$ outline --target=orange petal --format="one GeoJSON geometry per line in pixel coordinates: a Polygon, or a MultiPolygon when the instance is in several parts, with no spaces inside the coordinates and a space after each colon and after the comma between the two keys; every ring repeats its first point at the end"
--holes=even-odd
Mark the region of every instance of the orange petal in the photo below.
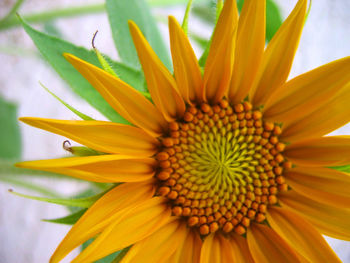
{"type": "Polygon", "coordinates": [[[169,263],[199,263],[200,261],[200,254],[202,243],[201,239],[198,233],[190,229],[188,229],[187,237],[180,248],[178,248],[174,255],[169,259],[169,263]]]}
{"type": "Polygon", "coordinates": [[[155,104],[169,122],[170,121],[183,116],[185,109],[185,104],[177,88],[176,82],[171,74],[157,56],[135,23],[129,20],[129,26],[130,30],[145,76],[150,93],[155,104]]]}
{"type": "Polygon", "coordinates": [[[141,262],[146,263],[159,263],[168,262],[172,256],[173,253],[181,247],[186,237],[187,233],[186,224],[177,219],[175,219],[159,229],[153,234],[139,242],[133,245],[121,262],[122,263],[137,263],[141,262]]]}
{"type": "Polygon", "coordinates": [[[327,263],[330,262],[341,262],[334,252],[329,246],[320,233],[308,222],[291,211],[275,207],[271,207],[268,211],[267,218],[270,225],[286,242],[300,254],[311,262],[327,263]]]}
{"type": "Polygon", "coordinates": [[[228,92],[228,96],[231,102],[238,103],[242,101],[248,94],[253,82],[259,66],[265,47],[265,37],[266,1],[245,0],[240,14],[238,26],[237,39],[235,54],[233,73],[229,90],[228,92]]]}
{"type": "Polygon", "coordinates": [[[186,35],[177,21],[173,16],[169,16],[169,22],[170,44],[174,67],[174,74],[178,89],[185,101],[189,103],[194,102],[203,102],[203,87],[201,71],[197,59],[189,41],[186,35]]]}
{"type": "Polygon", "coordinates": [[[331,206],[317,202],[308,198],[297,193],[293,190],[289,190],[291,191],[280,193],[279,196],[279,200],[283,208],[291,209],[314,225],[321,233],[335,238],[350,241],[350,209],[343,209],[331,206]]]}
{"type": "Polygon", "coordinates": [[[248,246],[247,239],[239,235],[233,234],[231,238],[231,244],[233,251],[235,259],[233,262],[241,263],[254,263],[251,253],[248,246]]]}
{"type": "Polygon", "coordinates": [[[248,245],[255,262],[264,263],[278,262],[289,263],[287,262],[293,263],[300,262],[296,253],[274,230],[267,226],[260,224],[255,224],[248,227],[247,237],[248,245]]]}
{"type": "Polygon", "coordinates": [[[238,14],[237,8],[235,0],[226,0],[214,32],[204,72],[204,86],[206,99],[212,103],[215,103],[222,99],[227,90],[228,89],[231,77],[233,64],[234,60],[235,40],[236,39],[238,14]]]}
{"type": "Polygon", "coordinates": [[[306,141],[301,142],[292,144],[285,149],[284,155],[291,161],[296,165],[305,166],[330,166],[345,165],[350,164],[350,136],[331,136],[327,137],[323,137],[306,141]]]}
{"type": "Polygon", "coordinates": [[[220,234],[210,234],[209,236],[205,237],[205,239],[202,248],[200,258],[200,263],[225,262],[234,262],[234,252],[231,245],[229,240],[224,237],[220,234]]]}
{"type": "Polygon", "coordinates": [[[154,195],[154,188],[152,183],[148,182],[146,183],[126,183],[114,188],[103,196],[90,207],[78,221],[73,226],[51,257],[50,263],[54,263],[58,262],[66,256],[71,251],[76,247],[101,232],[110,224],[117,220],[116,215],[121,216],[118,212],[126,208],[131,209],[135,206],[140,204],[154,195]]]}
{"type": "Polygon", "coordinates": [[[84,250],[71,263],[89,262],[93,262],[110,254],[124,248],[136,243],[153,234],[170,220],[171,210],[165,203],[166,199],[159,197],[155,197],[131,209],[124,209],[118,212],[118,217],[114,217],[114,222],[110,225],[84,250]]]}
{"type": "Polygon", "coordinates": [[[297,167],[285,173],[285,178],[288,185],[298,193],[316,201],[341,208],[350,208],[350,175],[333,169],[318,167],[297,167]]]}
{"type": "Polygon", "coordinates": [[[75,157],[46,160],[32,161],[17,163],[17,167],[32,169],[46,171],[67,175],[89,181],[112,183],[119,182],[134,182],[147,180],[152,178],[155,172],[155,167],[157,163],[155,159],[149,158],[139,159],[131,156],[119,155],[101,155],[99,156],[75,157]]]}
{"type": "Polygon", "coordinates": [[[335,97],[327,101],[327,104],[310,114],[304,115],[296,122],[291,123],[283,126],[283,130],[281,136],[281,138],[285,141],[291,142],[295,141],[302,140],[319,137],[325,135],[338,128],[346,124],[350,121],[350,84],[343,88],[335,97]]]}
{"type": "Polygon", "coordinates": [[[327,107],[330,100],[341,90],[345,88],[347,84],[350,84],[350,56],[325,65],[301,75],[286,83],[282,88],[277,90],[269,99],[264,108],[264,117],[276,122],[283,122],[284,127],[297,123],[307,115],[317,110],[322,107],[327,107]]]}
{"type": "Polygon", "coordinates": [[[293,60],[300,38],[305,19],[307,3],[307,0],[299,0],[292,12],[274,36],[268,45],[263,55],[262,61],[259,67],[259,69],[250,94],[254,105],[259,106],[264,104],[273,92],[285,83],[289,74],[293,60]]]}
{"type": "Polygon", "coordinates": [[[215,235],[216,234],[210,234],[209,236],[205,237],[204,242],[202,246],[200,258],[200,263],[220,262],[221,262],[221,252],[220,243],[218,239],[215,235]]]}
{"type": "Polygon", "coordinates": [[[102,121],[80,121],[62,120],[28,117],[24,117],[19,119],[27,124],[39,128],[67,137],[77,142],[99,151],[110,153],[118,153],[139,156],[152,156],[157,150],[159,143],[157,140],[138,128],[126,125],[102,121]]]}
{"type": "Polygon", "coordinates": [[[145,130],[153,136],[159,136],[167,130],[167,123],[158,109],[138,91],[131,87],[126,83],[103,70],[70,54],[64,54],[65,57],[99,92],[112,107],[127,120],[145,130]]]}

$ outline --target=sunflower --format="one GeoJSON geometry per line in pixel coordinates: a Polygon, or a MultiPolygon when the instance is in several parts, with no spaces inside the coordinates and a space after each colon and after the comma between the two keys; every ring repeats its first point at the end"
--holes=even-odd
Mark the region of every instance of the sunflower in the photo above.
{"type": "Polygon", "coordinates": [[[226,0],[215,29],[203,74],[186,35],[173,17],[169,17],[170,40],[174,74],[170,73],[156,55],[134,22],[129,22],[130,29],[152,99],[148,99],[118,78],[70,54],[64,54],[67,60],[90,82],[116,111],[133,125],[127,125],[103,121],[71,121],[27,117],[20,119],[25,123],[64,136],[105,154],[103,155],[23,162],[17,166],[59,173],[95,182],[120,183],[93,204],[73,227],[53,254],[51,262],[58,262],[72,250],[90,238],[97,237],[72,262],[92,262],[119,250],[130,247],[121,262],[341,262],[320,234],[350,241],[350,175],[330,167],[350,164],[350,136],[323,136],[347,123],[350,118],[350,57],[335,61],[287,81],[306,15],[307,0],[299,0],[291,13],[265,49],[265,1],[245,0],[239,19],[235,0],[226,0]]]}

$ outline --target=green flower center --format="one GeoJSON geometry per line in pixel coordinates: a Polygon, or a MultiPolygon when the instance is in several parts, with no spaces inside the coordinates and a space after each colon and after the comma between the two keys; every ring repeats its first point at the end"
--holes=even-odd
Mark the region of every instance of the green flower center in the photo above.
{"type": "Polygon", "coordinates": [[[174,215],[183,217],[191,227],[198,227],[202,235],[221,230],[227,233],[233,231],[243,235],[252,220],[259,222],[265,220],[265,213],[268,205],[274,205],[277,201],[277,192],[288,189],[283,177],[283,168],[290,166],[290,162],[285,162],[282,152],[286,146],[278,140],[278,136],[281,132],[280,128],[272,123],[264,122],[260,111],[254,111],[249,103],[238,104],[233,106],[229,105],[227,101],[223,99],[218,105],[210,106],[204,103],[198,107],[189,107],[184,115],[183,120],[169,124],[170,136],[162,139],[164,148],[157,155],[160,168],[157,177],[159,181],[158,194],[168,198],[174,215]]]}

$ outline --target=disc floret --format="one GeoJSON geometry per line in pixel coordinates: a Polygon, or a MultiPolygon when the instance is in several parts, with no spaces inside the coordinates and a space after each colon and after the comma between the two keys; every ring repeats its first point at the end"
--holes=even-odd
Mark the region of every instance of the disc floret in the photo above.
{"type": "Polygon", "coordinates": [[[262,113],[258,110],[254,110],[251,104],[247,102],[231,106],[226,100],[222,100],[219,104],[212,106],[208,104],[188,107],[182,120],[169,124],[170,134],[162,139],[163,149],[155,156],[159,162],[160,169],[157,175],[159,181],[158,194],[167,197],[172,208],[173,215],[185,218],[189,227],[198,227],[201,234],[205,235],[220,230],[227,233],[234,231],[239,234],[244,234],[252,221],[261,222],[265,220],[265,214],[268,206],[277,203],[277,193],[287,189],[283,176],[283,170],[291,166],[283,157],[284,144],[278,140],[281,130],[279,126],[262,120],[262,113]]]}

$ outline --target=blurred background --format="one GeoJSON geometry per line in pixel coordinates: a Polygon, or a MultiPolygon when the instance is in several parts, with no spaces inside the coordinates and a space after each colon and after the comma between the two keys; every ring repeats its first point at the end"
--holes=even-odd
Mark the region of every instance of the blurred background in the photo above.
{"type": "MultiPolygon", "coordinates": [[[[93,33],[98,30],[95,44],[99,50],[117,61],[118,57],[113,41],[107,15],[104,9],[104,1],[92,0],[74,0],[53,0],[49,1],[29,0],[24,1],[0,0],[0,156],[0,263],[36,263],[47,262],[51,254],[70,228],[69,225],[44,222],[42,220],[62,217],[68,214],[68,210],[63,206],[22,198],[9,193],[8,189],[36,196],[66,197],[82,193],[91,186],[84,182],[55,176],[45,177],[34,173],[26,177],[8,164],[15,160],[28,160],[54,158],[69,155],[62,147],[62,143],[66,138],[24,125],[16,122],[16,116],[31,116],[62,119],[79,119],[39,85],[39,80],[59,97],[84,113],[96,119],[105,120],[104,116],[75,94],[43,58],[38,51],[30,38],[12,16],[4,20],[15,4],[21,4],[16,11],[32,26],[40,31],[59,37],[77,45],[90,49],[93,33]]],[[[294,76],[334,60],[350,55],[350,0],[314,0],[306,23],[290,77],[294,76]]],[[[189,28],[196,54],[199,58],[203,51],[203,38],[209,38],[215,17],[214,3],[210,0],[194,0],[194,7],[190,17],[189,28]]],[[[187,1],[175,0],[149,0],[152,13],[156,18],[163,37],[168,47],[167,15],[174,15],[181,22],[187,1]]],[[[273,0],[278,12],[273,11],[272,31],[289,14],[297,0],[273,0]]],[[[343,262],[350,262],[350,243],[327,238],[329,242],[343,262]]],[[[350,125],[335,131],[335,134],[350,134],[350,125]]],[[[62,262],[68,262],[74,257],[73,253],[62,262]]]]}

